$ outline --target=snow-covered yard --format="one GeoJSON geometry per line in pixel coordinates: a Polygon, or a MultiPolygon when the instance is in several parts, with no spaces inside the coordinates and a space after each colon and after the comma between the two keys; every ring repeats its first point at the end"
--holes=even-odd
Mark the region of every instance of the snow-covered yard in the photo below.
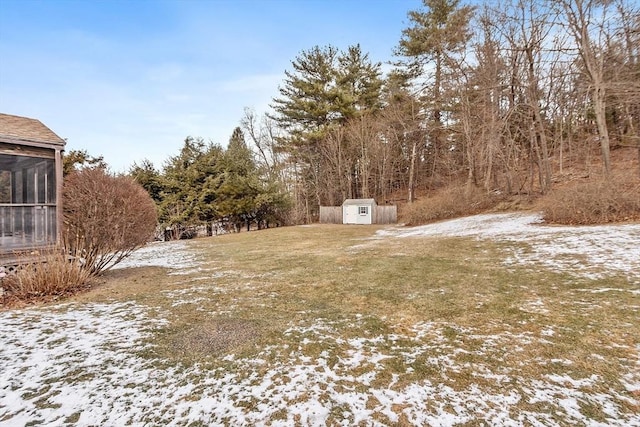
{"type": "MultiPolygon", "coordinates": [[[[287,344],[268,345],[251,358],[228,353],[217,367],[188,366],[146,355],[153,332],[169,321],[150,312],[152,308],[133,302],[70,304],[0,312],[0,425],[259,425],[326,425],[329,419],[333,425],[424,425],[447,426],[465,423],[508,426],[537,425],[640,426],[640,343],[634,338],[608,344],[620,351],[619,362],[628,368],[615,382],[596,371],[577,378],[566,373],[574,362],[569,354],[566,358],[548,360],[543,351],[561,331],[555,324],[539,325],[539,329],[524,331],[517,325],[495,323],[491,328],[460,326],[453,322],[421,321],[383,333],[367,333],[368,315],[356,315],[342,319],[312,318],[291,322],[283,334],[287,344]],[[514,355],[526,355],[526,364],[515,369],[511,363],[486,363],[491,359],[511,359],[514,355]],[[411,380],[424,369],[432,371],[431,380],[411,380]],[[542,375],[523,375],[529,369],[542,375]],[[455,378],[468,379],[458,384],[455,378]]],[[[628,292],[637,299],[634,310],[640,316],[640,224],[594,227],[550,227],[535,225],[540,219],[534,214],[480,215],[416,228],[388,228],[378,232],[368,244],[383,245],[387,239],[458,236],[497,240],[506,244],[503,263],[561,270],[589,280],[613,275],[626,277],[630,286],[624,289],[592,288],[583,290],[597,296],[601,293],[628,292]]],[[[172,266],[174,275],[198,270],[197,256],[184,241],[146,247],[126,262],[128,266],[143,265],[172,266]]],[[[194,286],[172,294],[197,306],[203,288],[194,286]]],[[[544,312],[544,302],[533,300],[522,311],[544,312]]],[[[628,318],[629,327],[637,330],[640,317],[628,318]]],[[[594,347],[593,360],[604,357],[594,347]]]]}

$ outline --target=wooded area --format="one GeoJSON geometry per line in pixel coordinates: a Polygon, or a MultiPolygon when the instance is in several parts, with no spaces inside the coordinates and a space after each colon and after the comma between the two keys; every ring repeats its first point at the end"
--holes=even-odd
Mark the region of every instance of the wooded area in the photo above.
{"type": "Polygon", "coordinates": [[[472,7],[455,0],[424,0],[421,9],[408,12],[409,26],[401,33],[391,71],[383,75],[381,63],[372,62],[358,44],[342,50],[333,46],[314,46],[294,58],[269,112],[261,116],[248,108],[227,149],[188,137],[181,152],[157,171],[149,164],[136,165],[131,172],[157,201],[162,222],[169,225],[223,221],[239,224],[302,223],[317,221],[321,205],[340,205],[346,198],[374,198],[380,203],[403,201],[410,203],[418,196],[451,185],[466,185],[494,195],[545,194],[574,167],[609,180],[615,168],[611,158],[611,150],[633,150],[640,160],[640,9],[636,3],[626,1],[566,0],[518,0],[490,2],[472,7]],[[600,157],[598,170],[593,169],[594,156],[600,157]]]}

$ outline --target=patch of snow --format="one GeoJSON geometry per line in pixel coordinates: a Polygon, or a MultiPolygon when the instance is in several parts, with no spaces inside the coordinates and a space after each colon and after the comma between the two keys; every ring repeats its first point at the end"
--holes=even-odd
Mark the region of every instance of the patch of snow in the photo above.
{"type": "MultiPolygon", "coordinates": [[[[298,340],[297,350],[285,345],[270,345],[252,359],[229,355],[223,359],[228,366],[206,370],[198,366],[186,367],[143,356],[139,352],[148,348],[145,339],[164,321],[149,320],[143,307],[130,303],[74,305],[0,313],[0,333],[4,338],[0,351],[0,420],[9,425],[39,424],[46,425],[65,425],[75,416],[78,425],[187,425],[193,423],[212,425],[295,425],[324,426],[331,419],[341,425],[385,425],[385,421],[373,421],[375,415],[392,424],[400,421],[400,415],[410,425],[454,425],[482,420],[489,425],[519,426],[523,424],[555,426],[560,418],[569,424],[596,425],[581,411],[579,400],[600,406],[607,417],[607,425],[618,426],[639,424],[639,416],[624,411],[621,399],[633,407],[638,401],[610,390],[599,376],[575,379],[565,375],[549,375],[534,379],[515,376],[501,366],[497,372],[491,367],[464,361],[469,354],[485,357],[516,342],[524,347],[534,340],[531,334],[514,334],[507,331],[489,336],[448,323],[418,323],[405,333],[344,338],[344,324],[319,319],[305,324],[293,324],[287,331],[287,336],[298,340]],[[469,372],[482,379],[482,384],[454,385],[447,378],[455,372],[469,372]],[[459,342],[444,332],[455,329],[461,340],[478,339],[488,344],[473,352],[459,348],[459,342]],[[441,373],[424,380],[403,382],[402,376],[426,368],[441,373]],[[521,401],[544,402],[544,412],[522,412],[515,409],[521,401]],[[405,366],[405,371],[386,376],[390,359],[397,366],[405,366]],[[315,352],[319,345],[327,350],[315,352]]],[[[367,318],[354,316],[346,324],[363,326],[367,318]]],[[[629,389],[637,388],[637,376],[625,376],[629,389]]]]}
{"type": "Polygon", "coordinates": [[[544,314],[548,314],[549,310],[545,308],[544,303],[541,298],[535,300],[529,301],[523,305],[520,309],[525,312],[531,313],[544,314]]]}
{"type": "Polygon", "coordinates": [[[66,417],[80,413],[79,425],[105,424],[105,403],[114,413],[111,424],[119,424],[143,409],[133,406],[128,412],[129,404],[135,401],[135,391],[159,376],[151,366],[140,364],[135,352],[145,349],[144,339],[162,322],[147,319],[145,310],[131,303],[114,303],[79,306],[65,305],[61,312],[50,312],[45,309],[34,309],[0,314],[0,335],[3,339],[0,355],[0,420],[11,425],[39,424],[44,425],[64,425],[66,417]],[[47,402],[43,407],[39,402],[47,402]]]}
{"type": "Polygon", "coordinates": [[[553,336],[555,335],[555,331],[550,327],[548,327],[544,329],[539,333],[543,336],[553,336]]]}
{"type": "Polygon", "coordinates": [[[178,240],[179,241],[159,242],[153,242],[135,251],[128,257],[114,267],[114,269],[119,269],[137,267],[147,267],[154,266],[168,268],[174,270],[174,273],[178,273],[182,270],[193,269],[198,269],[199,265],[196,259],[194,252],[189,249],[187,242],[178,240]]]}
{"type": "Polygon", "coordinates": [[[422,226],[406,228],[393,227],[377,231],[377,237],[397,237],[401,238],[418,237],[473,237],[479,239],[489,239],[503,242],[524,243],[528,245],[528,250],[516,245],[511,248],[511,254],[505,259],[505,263],[543,265],[555,271],[569,272],[582,277],[591,278],[600,278],[610,275],[622,274],[633,280],[635,284],[640,285],[640,224],[607,225],[599,226],[543,226],[541,214],[521,213],[504,213],[502,214],[485,214],[450,220],[422,226]]]}

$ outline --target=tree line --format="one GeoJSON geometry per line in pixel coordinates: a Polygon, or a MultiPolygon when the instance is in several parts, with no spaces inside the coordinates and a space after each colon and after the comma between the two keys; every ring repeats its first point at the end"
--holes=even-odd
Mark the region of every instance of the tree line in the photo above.
{"type": "Polygon", "coordinates": [[[358,44],[342,50],[333,46],[315,46],[301,52],[292,62],[268,111],[262,116],[247,108],[226,149],[197,138],[187,138],[179,154],[169,159],[159,172],[147,161],[133,167],[130,174],[147,189],[157,204],[161,222],[171,227],[218,222],[262,227],[275,223],[300,223],[316,221],[320,205],[338,205],[346,198],[375,198],[381,203],[403,200],[410,203],[420,194],[460,182],[495,194],[545,194],[571,166],[591,167],[597,150],[602,179],[609,179],[613,168],[610,150],[621,148],[636,150],[640,159],[640,7],[625,0],[501,0],[466,6],[458,0],[424,0],[420,9],[408,12],[408,23],[395,48],[391,70],[383,75],[381,62],[373,62],[358,44]]]}
{"type": "Polygon", "coordinates": [[[160,172],[148,160],[133,165],[129,173],[150,195],[157,205],[159,222],[168,233],[165,238],[179,238],[192,237],[194,226],[205,225],[210,236],[215,232],[215,226],[236,231],[245,226],[249,229],[253,225],[259,229],[286,223],[289,206],[289,199],[277,180],[271,179],[257,164],[253,153],[247,146],[242,130],[238,126],[230,138],[227,148],[211,143],[206,144],[202,138],[187,137],[179,153],[166,161],[160,172]]]}
{"type": "Polygon", "coordinates": [[[373,197],[382,202],[399,199],[414,201],[416,193],[462,181],[487,191],[508,194],[544,194],[550,190],[555,180],[570,166],[591,164],[594,148],[598,149],[604,179],[612,175],[611,149],[625,147],[640,150],[638,131],[640,119],[640,11],[637,4],[620,1],[573,0],[506,0],[473,6],[461,4],[458,0],[424,0],[421,9],[408,12],[409,26],[404,29],[395,51],[393,69],[383,77],[382,64],[372,62],[357,44],[343,51],[331,46],[310,48],[294,59],[271,109],[261,121],[250,113],[242,122],[259,131],[251,133],[254,145],[269,154],[270,162],[292,193],[296,221],[313,221],[319,205],[337,204],[348,197],[373,197]]]}

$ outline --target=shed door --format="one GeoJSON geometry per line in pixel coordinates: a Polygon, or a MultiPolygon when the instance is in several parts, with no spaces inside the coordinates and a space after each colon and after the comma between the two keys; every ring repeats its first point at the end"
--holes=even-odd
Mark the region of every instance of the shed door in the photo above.
{"type": "Polygon", "coordinates": [[[357,218],[356,223],[359,224],[371,224],[371,206],[367,205],[359,205],[361,206],[357,206],[357,218]]]}
{"type": "Polygon", "coordinates": [[[358,217],[358,213],[357,206],[352,205],[348,205],[343,207],[343,223],[346,224],[357,224],[358,217]]]}

